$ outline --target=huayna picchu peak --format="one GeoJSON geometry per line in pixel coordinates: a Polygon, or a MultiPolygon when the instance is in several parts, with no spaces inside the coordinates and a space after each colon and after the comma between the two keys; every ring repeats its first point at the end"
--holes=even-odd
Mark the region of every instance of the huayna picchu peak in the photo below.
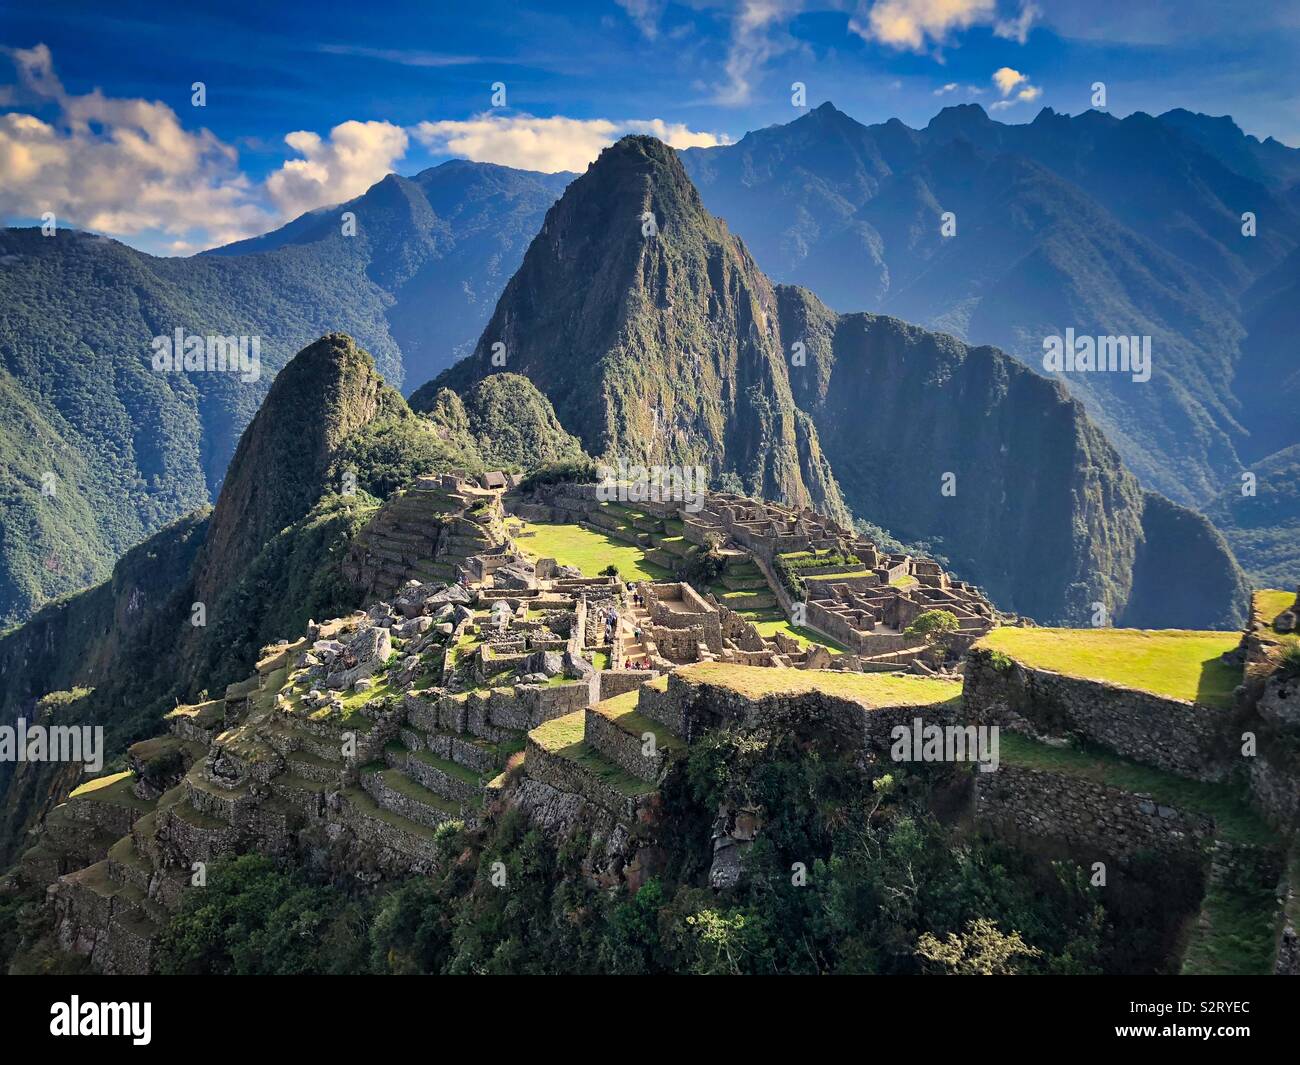
{"type": "MultiPolygon", "coordinates": [[[[1021,975],[1011,1008],[999,982],[875,981],[871,1005],[918,1043],[942,1016],[1049,1017],[1081,1049],[1122,1040],[1285,1038],[1292,1017],[1284,983],[1243,978],[1300,974],[1300,382],[1296,374],[1300,159],[1279,101],[1300,31],[1266,5],[1248,18],[1219,8],[880,0],[844,5],[615,3],[338,10],[322,35],[318,10],[245,11],[238,1],[202,15],[159,8],[113,18],[32,10],[0,36],[0,209],[0,969],[20,1036],[189,1050],[202,1011],[185,976],[332,976],[341,1007],[323,1014],[315,981],[270,984],[274,1019],[294,1018],[299,1052],[374,1053],[374,1019],[432,1018],[423,984],[368,980],[383,975],[1021,975]]],[[[247,1053],[251,1036],[220,1034],[223,1054],[247,1053]]]]}
{"type": "Polygon", "coordinates": [[[743,243],[705,210],[676,153],[649,137],[627,137],[605,151],[552,208],[471,355],[411,397],[419,410],[442,388],[464,389],[504,370],[526,376],[550,399],[560,423],[594,456],[631,455],[644,462],[703,466],[711,477],[735,476],[748,492],[845,518],[852,512],[912,541],[934,540],[962,574],[977,580],[1009,608],[1043,619],[1082,621],[1099,601],[1117,621],[1207,627],[1236,625],[1245,614],[1246,584],[1222,537],[1190,511],[1180,523],[1156,523],[1144,492],[1082,408],[1061,389],[994,349],[977,348],[873,314],[835,314],[804,289],[773,285],[758,269],[743,243]],[[1176,597],[1165,579],[1172,569],[1183,574],[1176,597]],[[947,476],[955,491],[939,491],[947,476]],[[1149,536],[1157,550],[1141,551],[1149,536]]]}

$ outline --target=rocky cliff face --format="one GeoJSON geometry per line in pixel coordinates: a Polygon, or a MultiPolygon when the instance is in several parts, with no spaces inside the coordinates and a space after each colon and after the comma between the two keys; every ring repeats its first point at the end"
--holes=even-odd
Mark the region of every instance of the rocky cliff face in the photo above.
{"type": "Polygon", "coordinates": [[[958,571],[979,581],[1001,605],[1034,616],[1085,621],[1096,601],[1118,614],[1129,604],[1134,555],[1141,538],[1142,491],[1082,409],[1059,388],[992,348],[971,348],[952,338],[872,314],[835,316],[803,289],[781,288],[782,318],[787,347],[802,342],[809,356],[806,368],[791,371],[797,402],[813,416],[851,508],[906,539],[941,538],[941,549],[958,571]]]}
{"type": "MultiPolygon", "coordinates": [[[[553,208],[502,297],[473,354],[432,384],[463,391],[501,368],[527,376],[552,403],[561,422],[592,455],[642,462],[704,466],[714,475],[736,472],[753,493],[846,516],[839,491],[821,454],[815,426],[796,412],[780,343],[775,293],[740,241],[704,209],[676,154],[653,138],[628,137],[604,152],[553,208]]],[[[417,409],[430,401],[427,387],[412,397],[417,409]]]]}

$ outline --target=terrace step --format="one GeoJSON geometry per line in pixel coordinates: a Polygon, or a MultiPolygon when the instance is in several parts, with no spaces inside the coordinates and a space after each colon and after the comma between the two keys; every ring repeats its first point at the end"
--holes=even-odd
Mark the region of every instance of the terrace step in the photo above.
{"type": "Polygon", "coordinates": [[[289,753],[286,758],[288,771],[297,777],[324,784],[334,784],[338,782],[340,773],[343,766],[341,761],[324,758],[302,749],[298,749],[289,753]]]}
{"type": "Polygon", "coordinates": [[[481,801],[486,776],[424,750],[409,750],[400,744],[392,743],[385,748],[385,759],[390,767],[399,769],[410,779],[452,803],[475,805],[481,801]]]}
{"type": "Polygon", "coordinates": [[[641,778],[635,777],[584,740],[586,711],[577,711],[571,714],[552,719],[529,732],[524,767],[528,776],[565,793],[577,795],[599,806],[623,821],[634,818],[638,800],[654,791],[653,786],[641,778]]]}
{"type": "Polygon", "coordinates": [[[437,857],[433,829],[426,825],[412,820],[382,806],[369,794],[360,787],[351,787],[341,793],[342,798],[357,817],[366,822],[373,822],[378,828],[376,835],[405,853],[432,862],[437,857]]]}
{"type": "Polygon", "coordinates": [[[633,690],[585,709],[584,742],[609,761],[632,775],[652,784],[658,779],[669,752],[682,746],[682,742],[662,723],[646,716],[638,711],[639,690],[633,690]]]}
{"type": "Polygon", "coordinates": [[[362,787],[382,808],[407,819],[431,828],[460,816],[460,810],[456,805],[406,776],[399,770],[370,768],[362,772],[362,787]]]}

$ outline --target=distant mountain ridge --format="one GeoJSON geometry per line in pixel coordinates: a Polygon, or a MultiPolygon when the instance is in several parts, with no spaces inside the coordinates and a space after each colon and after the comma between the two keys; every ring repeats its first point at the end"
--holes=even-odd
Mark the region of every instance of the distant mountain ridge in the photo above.
{"type": "Polygon", "coordinates": [[[43,602],[100,581],[126,550],[170,522],[215,499],[238,441],[280,369],[295,352],[326,333],[344,330],[371,352],[384,378],[399,385],[407,373],[422,382],[473,343],[544,213],[569,178],[455,160],[407,179],[391,175],[354,201],[303,216],[271,234],[187,259],[155,258],[108,239],[64,229],[48,239],[32,228],[0,231],[0,407],[27,430],[0,433],[0,628],[23,619],[43,602]],[[189,335],[254,336],[260,338],[261,374],[255,383],[216,373],[158,374],[150,367],[151,339],[178,329],[189,335]],[[356,237],[342,236],[342,212],[355,215],[356,237]]]}
{"type": "Polygon", "coordinates": [[[1158,118],[1139,113],[1122,120],[1096,111],[1072,117],[1045,110],[1030,124],[995,123],[977,104],[944,109],[921,131],[894,120],[867,127],[825,103],[792,123],[752,132],[735,144],[681,153],[708,209],[726,219],[776,281],[806,285],[838,310],[863,309],[887,313],[979,343],[993,343],[1042,371],[1042,338],[1072,327],[1081,335],[1152,335],[1156,377],[1144,386],[1114,374],[1073,375],[1065,379],[1146,484],[1187,503],[1216,496],[1243,468],[1240,451],[1263,426],[1232,388],[1244,334],[1242,295],[1300,245],[1300,216],[1290,190],[1300,166],[1300,150],[1247,137],[1232,122],[1177,111],[1158,118]],[[1257,214],[1258,236],[1243,237],[1241,213],[1257,214]],[[956,237],[941,236],[940,215],[955,214],[956,237]]]}

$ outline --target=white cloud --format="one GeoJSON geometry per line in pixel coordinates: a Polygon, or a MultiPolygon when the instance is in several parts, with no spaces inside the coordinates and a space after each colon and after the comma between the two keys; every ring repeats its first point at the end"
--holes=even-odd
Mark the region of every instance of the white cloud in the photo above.
{"type": "Polygon", "coordinates": [[[732,32],[725,65],[727,80],[717,93],[715,102],[724,105],[746,104],[751,98],[756,78],[764,65],[773,57],[798,46],[782,29],[785,22],[802,8],[802,0],[740,0],[732,24],[732,32]]]}
{"type": "Polygon", "coordinates": [[[1042,89],[1029,83],[1029,76],[1005,66],[995,71],[991,79],[1002,98],[991,105],[990,110],[1004,110],[1019,102],[1031,102],[1042,95],[1042,89]]]}
{"type": "Polygon", "coordinates": [[[861,3],[849,23],[850,30],[867,40],[873,40],[899,50],[922,51],[928,41],[936,45],[944,43],[951,32],[996,21],[996,0],[875,0],[861,3]]]}
{"type": "Polygon", "coordinates": [[[473,160],[547,172],[582,171],[606,147],[624,135],[636,133],[654,136],[675,148],[706,147],[730,142],[727,136],[693,131],[681,123],[667,123],[659,119],[641,120],[574,119],[561,116],[542,118],[526,115],[502,116],[485,113],[464,121],[428,121],[420,123],[413,131],[415,138],[435,152],[463,156],[473,160]]]}
{"type": "Polygon", "coordinates": [[[1003,39],[1014,40],[1023,45],[1027,40],[1029,31],[1041,12],[1033,0],[1023,0],[1018,15],[1013,19],[1002,19],[995,22],[994,29],[995,35],[1003,39]]]}
{"type": "Polygon", "coordinates": [[[47,46],[6,51],[18,73],[18,85],[0,87],[0,105],[29,107],[0,114],[0,218],[27,222],[53,212],[57,223],[131,240],[136,246],[164,254],[188,254],[265,232],[306,211],[352,199],[394,170],[406,153],[412,136],[438,152],[543,171],[582,170],[606,146],[628,133],[650,134],[677,148],[729,143],[727,137],[656,119],[613,120],[480,115],[467,121],[425,122],[409,129],[384,121],[344,121],[323,135],[302,129],[283,137],[292,156],[259,183],[240,170],[237,151],[206,129],[186,130],[176,112],[161,102],[107,97],[97,90],[83,95],[70,95],[59,81],[47,46]]]}
{"type": "Polygon", "coordinates": [[[960,86],[956,83],[948,83],[933,91],[933,96],[940,96],[948,94],[957,90],[960,86]]]}
{"type": "Polygon", "coordinates": [[[1027,76],[1009,67],[1001,67],[992,75],[992,79],[1003,97],[1008,96],[1017,85],[1027,81],[1027,76]]]}
{"type": "Polygon", "coordinates": [[[0,216],[32,220],[52,211],[59,224],[86,228],[121,237],[156,231],[180,241],[204,240],[206,244],[221,243],[263,231],[275,220],[258,204],[254,187],[237,168],[237,152],[207,130],[185,131],[173,109],[160,102],[106,97],[97,90],[83,95],[69,95],[56,75],[49,47],[39,44],[32,48],[7,50],[17,70],[18,84],[9,95],[11,104],[21,97],[54,111],[51,122],[18,110],[0,115],[0,216]]]}
{"type": "Polygon", "coordinates": [[[408,145],[408,134],[401,127],[382,121],[347,121],[334,127],[326,140],[310,130],[288,133],[283,140],[302,157],[290,160],[266,179],[266,192],[284,217],[293,217],[315,208],[348,200],[358,195],[392,171],[395,162],[404,156],[408,145]]]}
{"type": "Polygon", "coordinates": [[[616,0],[618,6],[622,8],[645,37],[652,40],[657,38],[659,33],[659,21],[666,5],[666,0],[616,0]]]}

